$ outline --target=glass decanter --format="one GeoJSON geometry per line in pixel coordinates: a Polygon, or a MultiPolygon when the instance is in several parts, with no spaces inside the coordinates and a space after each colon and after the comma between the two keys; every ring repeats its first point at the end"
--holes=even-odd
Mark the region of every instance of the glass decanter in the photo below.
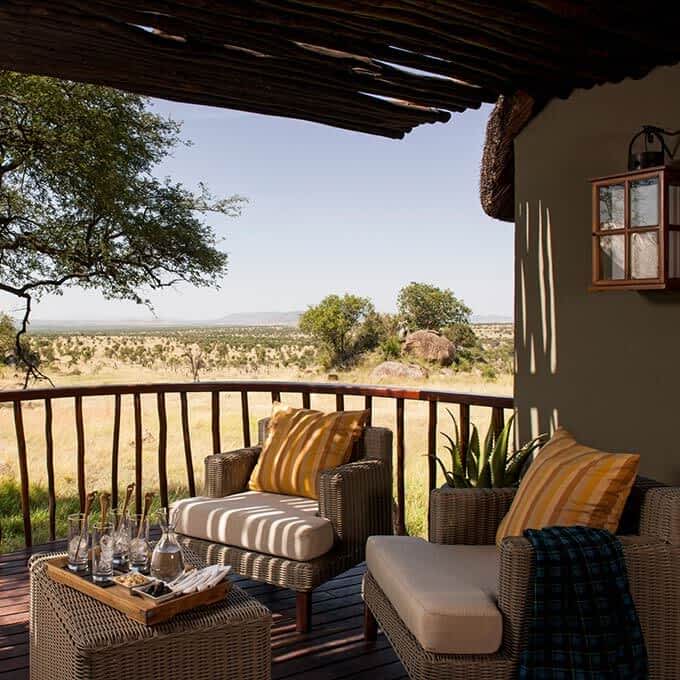
{"type": "Polygon", "coordinates": [[[165,508],[158,513],[158,521],[162,534],[152,553],[150,567],[150,576],[166,582],[170,582],[179,576],[184,570],[184,561],[182,549],[175,533],[175,526],[172,514],[169,509],[165,508]]]}

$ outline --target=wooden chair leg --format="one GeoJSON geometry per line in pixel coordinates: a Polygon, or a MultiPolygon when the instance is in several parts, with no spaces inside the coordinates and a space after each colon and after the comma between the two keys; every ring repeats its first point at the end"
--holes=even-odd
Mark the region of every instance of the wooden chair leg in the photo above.
{"type": "Polygon", "coordinates": [[[364,603],[364,637],[366,641],[372,642],[376,641],[377,637],[378,627],[376,619],[368,606],[364,603]]]}
{"type": "Polygon", "coordinates": [[[306,633],[310,631],[311,625],[311,616],[312,592],[296,592],[296,631],[300,633],[306,633]]]}

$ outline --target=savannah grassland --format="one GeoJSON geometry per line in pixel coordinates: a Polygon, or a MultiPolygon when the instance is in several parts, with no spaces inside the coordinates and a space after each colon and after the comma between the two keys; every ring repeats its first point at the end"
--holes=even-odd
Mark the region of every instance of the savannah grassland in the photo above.
{"type": "MultiPolygon", "coordinates": [[[[327,381],[330,375],[320,365],[318,347],[294,327],[217,327],[213,328],[172,328],[144,330],[51,331],[31,336],[43,358],[42,369],[57,386],[100,384],[192,381],[189,355],[202,364],[199,380],[252,380],[327,381]]],[[[429,378],[419,381],[395,379],[386,382],[485,394],[512,395],[512,326],[500,324],[474,326],[483,346],[483,362],[464,361],[447,369],[429,367],[429,378]]],[[[426,441],[427,403],[406,402],[406,512],[408,532],[423,536],[426,531],[427,479],[426,441]]],[[[18,468],[13,413],[9,404],[0,409],[0,553],[19,548],[23,542],[18,486],[18,468]]],[[[64,534],[66,514],[77,510],[76,471],[76,436],[73,399],[55,399],[53,423],[59,533],[64,534]]],[[[87,488],[102,490],[110,489],[114,397],[84,398],[87,488]]],[[[26,432],[31,490],[34,545],[47,540],[47,502],[43,403],[38,401],[24,403],[24,423],[26,432]]],[[[188,493],[178,395],[167,394],[168,476],[173,497],[188,493]]],[[[204,457],[211,452],[210,395],[196,394],[189,397],[193,461],[199,494],[202,483],[204,457]]],[[[145,490],[157,490],[158,415],[155,395],[143,395],[142,400],[143,447],[143,474],[145,490]]],[[[134,479],[134,434],[131,396],[123,397],[120,440],[119,477],[121,490],[134,479]]],[[[223,393],[221,397],[221,438],[224,451],[242,446],[240,394],[223,393]]],[[[351,370],[334,372],[340,382],[373,383],[371,371],[383,358],[378,350],[351,370]]],[[[256,440],[256,422],[271,410],[271,395],[251,393],[249,401],[252,439],[256,440]]],[[[374,398],[373,424],[395,428],[395,400],[374,398]]],[[[0,390],[19,388],[20,378],[11,367],[0,368],[0,390]]],[[[471,419],[485,432],[490,418],[490,409],[472,408],[471,419]]],[[[312,408],[335,410],[334,396],[312,395],[312,408]]],[[[451,430],[450,420],[443,405],[439,410],[440,429],[451,430]]],[[[363,408],[363,398],[346,397],[345,409],[363,408]]],[[[300,394],[282,395],[283,402],[301,406],[300,394]]]]}

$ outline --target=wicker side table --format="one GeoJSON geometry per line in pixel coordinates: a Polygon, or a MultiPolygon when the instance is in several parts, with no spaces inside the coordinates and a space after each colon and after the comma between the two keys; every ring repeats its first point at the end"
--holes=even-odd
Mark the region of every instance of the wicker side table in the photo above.
{"type": "Polygon", "coordinates": [[[268,680],[271,676],[270,611],[235,586],[223,602],[195,609],[178,615],[168,623],[148,627],[128,619],[124,614],[64,585],[54,582],[47,576],[44,564],[46,556],[35,555],[30,562],[30,680],[102,680],[128,678],[151,680],[268,680]]]}

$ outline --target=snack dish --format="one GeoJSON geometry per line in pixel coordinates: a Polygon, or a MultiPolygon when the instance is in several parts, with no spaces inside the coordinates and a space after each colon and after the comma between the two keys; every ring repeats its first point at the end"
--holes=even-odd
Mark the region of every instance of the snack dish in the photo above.
{"type": "Polygon", "coordinates": [[[132,571],[127,573],[114,576],[113,581],[117,584],[126,588],[131,591],[136,588],[151,584],[151,579],[138,572],[132,571]]]}

